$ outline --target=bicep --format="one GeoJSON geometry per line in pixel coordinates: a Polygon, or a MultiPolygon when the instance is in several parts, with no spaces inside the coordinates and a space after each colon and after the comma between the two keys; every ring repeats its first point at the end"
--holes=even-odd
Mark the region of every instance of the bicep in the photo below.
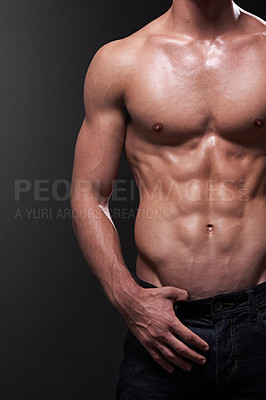
{"type": "Polygon", "coordinates": [[[125,125],[122,116],[115,117],[111,115],[107,116],[103,116],[99,115],[93,122],[88,122],[85,116],[76,142],[73,175],[73,179],[83,181],[83,186],[87,184],[94,190],[99,192],[99,196],[104,197],[108,197],[111,195],[113,183],[116,177],[123,148],[123,140],[125,125]]]}

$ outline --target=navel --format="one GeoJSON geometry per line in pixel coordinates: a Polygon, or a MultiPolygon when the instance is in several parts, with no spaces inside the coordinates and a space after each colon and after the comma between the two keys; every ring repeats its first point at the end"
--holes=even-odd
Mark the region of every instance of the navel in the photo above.
{"type": "Polygon", "coordinates": [[[163,128],[163,124],[161,123],[157,123],[153,125],[152,129],[153,131],[158,132],[162,130],[163,128]]]}
{"type": "Polygon", "coordinates": [[[260,119],[255,119],[254,121],[254,125],[260,128],[264,126],[264,122],[260,119]]]}
{"type": "Polygon", "coordinates": [[[207,224],[207,231],[208,233],[212,232],[214,228],[212,224],[207,224]]]}

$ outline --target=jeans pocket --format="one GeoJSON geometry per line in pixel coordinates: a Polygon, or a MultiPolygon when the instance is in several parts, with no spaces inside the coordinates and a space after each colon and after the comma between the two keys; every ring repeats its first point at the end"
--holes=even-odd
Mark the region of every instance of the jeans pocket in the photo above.
{"type": "Polygon", "coordinates": [[[257,314],[258,318],[258,322],[261,328],[265,335],[266,335],[266,303],[261,306],[258,307],[258,311],[257,314]]]}

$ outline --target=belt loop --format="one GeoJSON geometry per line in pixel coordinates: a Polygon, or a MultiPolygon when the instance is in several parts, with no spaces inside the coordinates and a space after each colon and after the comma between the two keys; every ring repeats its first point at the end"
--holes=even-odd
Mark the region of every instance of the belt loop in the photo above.
{"type": "Polygon", "coordinates": [[[250,321],[255,321],[257,320],[257,316],[255,302],[253,290],[252,288],[251,288],[247,290],[248,299],[249,303],[250,319],[250,321]]]}

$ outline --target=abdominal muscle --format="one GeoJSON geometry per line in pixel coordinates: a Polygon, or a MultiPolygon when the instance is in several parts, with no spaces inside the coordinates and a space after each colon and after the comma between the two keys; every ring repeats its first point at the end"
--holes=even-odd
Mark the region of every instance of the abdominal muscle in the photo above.
{"type": "Polygon", "coordinates": [[[229,188],[222,182],[215,182],[215,188],[206,187],[206,180],[194,180],[190,185],[186,182],[175,182],[168,179],[165,186],[157,187],[158,191],[146,192],[142,194],[135,225],[135,239],[138,252],[136,271],[137,277],[157,286],[174,286],[187,290],[190,299],[196,299],[239,290],[266,281],[266,239],[265,231],[266,209],[266,200],[264,196],[246,196],[244,189],[236,182],[229,188]],[[169,191],[170,186],[176,188],[169,191]]]}

